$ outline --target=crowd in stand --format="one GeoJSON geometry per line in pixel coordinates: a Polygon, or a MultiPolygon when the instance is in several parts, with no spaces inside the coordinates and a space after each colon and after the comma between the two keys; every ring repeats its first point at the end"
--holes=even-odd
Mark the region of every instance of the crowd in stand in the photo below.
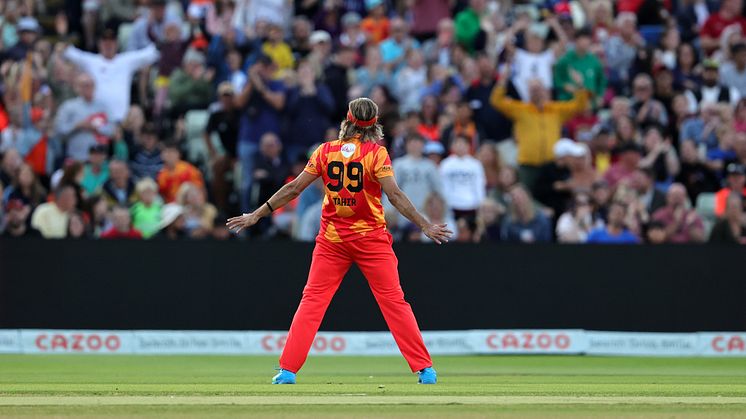
{"type": "MultiPolygon", "coordinates": [[[[224,227],[225,217],[252,210],[302,171],[310,153],[325,139],[334,139],[350,99],[367,95],[379,105],[380,119],[398,183],[430,221],[449,223],[460,242],[565,243],[746,243],[746,14],[742,0],[400,0],[91,0],[79,1],[0,0],[0,201],[0,232],[3,237],[170,239],[236,238],[224,227]]],[[[323,186],[319,180],[293,202],[250,230],[245,237],[252,239],[288,238],[310,242],[318,232],[323,186]]],[[[386,203],[387,224],[398,241],[424,241],[423,234],[386,203]]]]}

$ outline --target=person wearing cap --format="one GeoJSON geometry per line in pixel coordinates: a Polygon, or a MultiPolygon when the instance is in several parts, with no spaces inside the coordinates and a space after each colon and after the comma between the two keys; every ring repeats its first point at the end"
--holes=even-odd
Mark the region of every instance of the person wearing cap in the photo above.
{"type": "Polygon", "coordinates": [[[666,194],[666,205],[652,214],[652,220],[661,222],[665,225],[667,243],[695,243],[702,242],[706,239],[704,225],[702,219],[695,209],[691,208],[687,195],[685,187],[678,183],[673,183],[669,188],[666,194]]]}
{"type": "Polygon", "coordinates": [[[746,18],[742,16],[743,0],[722,0],[719,11],[710,15],[701,27],[699,40],[704,53],[707,57],[720,47],[719,41],[724,30],[729,27],[735,25],[741,27],[741,33],[746,33],[746,18]]]}
{"type": "MultiPolygon", "coordinates": [[[[284,40],[284,35],[282,27],[278,24],[270,23],[266,40],[262,45],[261,52],[271,57],[276,66],[276,71],[274,75],[275,79],[282,78],[286,72],[293,69],[295,65],[295,60],[291,48],[284,40]]],[[[312,38],[311,43],[314,43],[312,38]]]]}
{"type": "Polygon", "coordinates": [[[215,203],[220,211],[226,212],[230,186],[226,179],[226,174],[233,169],[237,153],[236,149],[238,136],[240,112],[235,106],[234,101],[235,92],[230,82],[225,81],[219,84],[217,90],[219,107],[211,111],[203,136],[207,148],[212,170],[212,182],[211,189],[215,203]],[[218,155],[212,140],[213,134],[217,134],[225,154],[218,155]]]}
{"type": "Polygon", "coordinates": [[[548,162],[553,158],[553,146],[561,137],[562,125],[576,115],[586,110],[588,102],[588,91],[583,88],[584,84],[582,76],[576,71],[571,72],[577,90],[572,101],[550,101],[550,93],[539,80],[531,81],[529,88],[530,102],[525,102],[507,97],[506,88],[507,83],[510,78],[510,66],[505,66],[504,71],[492,92],[490,100],[492,105],[500,112],[513,121],[514,138],[517,144],[520,179],[529,190],[533,189],[538,175],[540,166],[548,162]]]}
{"type": "Polygon", "coordinates": [[[16,61],[20,61],[26,59],[27,53],[32,51],[41,31],[41,27],[36,19],[28,16],[19,18],[16,24],[16,32],[18,33],[19,39],[14,45],[4,51],[0,55],[0,63],[7,60],[16,61]]]}
{"type": "Polygon", "coordinates": [[[532,193],[537,201],[550,208],[558,215],[564,212],[572,194],[573,188],[569,181],[570,173],[569,167],[574,156],[579,154],[579,148],[573,140],[566,138],[562,138],[553,145],[553,160],[541,166],[532,193]]]}
{"type": "Polygon", "coordinates": [[[313,65],[314,72],[317,78],[325,78],[326,76],[325,72],[328,65],[331,64],[332,44],[332,39],[328,32],[324,30],[316,30],[311,35],[309,41],[312,49],[305,59],[313,65]]]}
{"type": "Polygon", "coordinates": [[[629,179],[638,168],[644,150],[638,145],[633,142],[625,142],[615,149],[615,153],[618,159],[604,174],[604,178],[613,189],[620,181],[629,179]]]}
{"type": "Polygon", "coordinates": [[[714,225],[710,233],[708,243],[713,244],[746,244],[746,224],[744,214],[744,209],[745,203],[742,195],[734,193],[727,196],[725,211],[723,215],[714,225]]]}
{"type": "Polygon", "coordinates": [[[725,86],[720,83],[720,77],[719,73],[720,63],[713,59],[705,59],[702,63],[703,70],[702,73],[702,84],[696,89],[690,89],[685,92],[690,105],[690,109],[693,113],[707,102],[726,103],[735,106],[740,99],[740,94],[738,90],[734,88],[725,86]]]}
{"type": "Polygon", "coordinates": [[[365,0],[365,5],[368,15],[361,21],[361,28],[367,35],[369,40],[373,46],[377,45],[389,36],[390,28],[390,22],[386,14],[386,6],[384,0],[365,0]]]}
{"type": "Polygon", "coordinates": [[[736,89],[741,97],[746,97],[746,43],[741,41],[731,46],[731,59],[725,62],[719,69],[719,77],[723,86],[736,89]]]}
{"type": "Polygon", "coordinates": [[[591,50],[593,40],[591,31],[587,27],[575,32],[574,47],[558,60],[554,68],[554,87],[559,100],[565,101],[573,98],[575,89],[573,71],[582,74],[584,88],[593,94],[597,104],[601,104],[606,90],[607,80],[601,61],[591,50]]]}
{"type": "Polygon", "coordinates": [[[105,102],[98,100],[100,90],[106,90],[97,85],[92,76],[87,73],[80,73],[75,80],[75,89],[78,96],[62,103],[58,109],[54,124],[54,132],[66,145],[66,157],[76,161],[83,162],[88,161],[90,148],[101,143],[107,143],[114,133],[114,124],[105,102]]]}
{"type": "Polygon", "coordinates": [[[158,195],[158,186],[152,178],[144,178],[137,182],[135,189],[137,196],[137,200],[130,209],[132,223],[133,227],[142,233],[143,238],[147,239],[153,236],[160,230],[162,205],[158,195]]]}
{"type": "Polygon", "coordinates": [[[156,235],[152,236],[154,239],[165,240],[180,240],[187,239],[188,237],[185,226],[186,223],[184,215],[184,210],[182,206],[176,203],[168,203],[163,206],[161,213],[161,221],[159,227],[159,231],[156,235]]]}
{"type": "Polygon", "coordinates": [[[464,136],[458,135],[453,139],[450,149],[452,154],[443,160],[438,169],[443,183],[442,187],[444,197],[456,220],[464,218],[472,231],[475,226],[477,209],[486,195],[486,180],[484,170],[481,162],[469,154],[471,145],[470,139],[464,136]]]}
{"type": "Polygon", "coordinates": [[[746,167],[737,163],[731,163],[726,166],[725,174],[726,172],[725,186],[715,194],[715,206],[714,211],[716,216],[722,216],[726,210],[726,203],[728,196],[734,193],[739,194],[746,198],[746,167]]]}
{"type": "Polygon", "coordinates": [[[98,48],[98,54],[83,51],[71,45],[67,46],[64,51],[63,57],[91,76],[98,87],[95,94],[96,101],[104,105],[112,121],[119,122],[125,119],[131,103],[131,87],[134,74],[141,69],[157,61],[160,55],[155,46],[150,43],[142,49],[134,50],[118,54],[117,34],[111,29],[104,29],[99,39],[98,48]]]}
{"type": "Polygon", "coordinates": [[[170,78],[168,84],[168,97],[171,104],[170,111],[171,115],[175,117],[179,117],[190,110],[197,109],[206,109],[210,104],[214,96],[214,87],[212,82],[214,75],[214,70],[206,67],[206,59],[204,54],[194,49],[189,49],[184,55],[182,62],[182,66],[173,73],[170,78]]]}
{"type": "MultiPolygon", "coordinates": [[[[407,194],[415,207],[420,211],[425,211],[425,202],[428,196],[432,194],[436,194],[442,197],[442,184],[439,172],[437,167],[431,160],[424,157],[423,152],[425,145],[425,141],[421,135],[417,134],[412,134],[406,138],[406,153],[404,156],[394,159],[392,164],[397,182],[402,190],[407,194]]],[[[399,217],[399,226],[403,227],[409,222],[403,217],[399,217]]]]}
{"type": "Polygon", "coordinates": [[[445,153],[445,149],[441,142],[428,141],[424,146],[423,151],[423,155],[437,166],[441,163],[444,158],[445,153]]]}
{"type": "Polygon", "coordinates": [[[5,206],[5,227],[3,232],[0,236],[0,238],[41,238],[42,236],[40,232],[28,224],[28,218],[31,213],[31,207],[19,199],[9,199],[5,206]]]}
{"type": "Polygon", "coordinates": [[[108,156],[108,146],[103,144],[97,144],[90,147],[89,152],[89,158],[83,169],[83,177],[80,185],[88,196],[92,196],[98,194],[103,186],[109,178],[109,168],[106,161],[108,156]]]}

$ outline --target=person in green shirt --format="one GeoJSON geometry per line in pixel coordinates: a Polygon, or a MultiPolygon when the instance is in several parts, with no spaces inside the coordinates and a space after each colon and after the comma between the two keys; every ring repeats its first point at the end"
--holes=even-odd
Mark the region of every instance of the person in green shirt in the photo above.
{"type": "Polygon", "coordinates": [[[481,17],[486,11],[486,0],[469,0],[469,7],[457,14],[454,19],[455,33],[456,41],[463,46],[470,52],[480,49],[477,44],[481,30],[481,17]]]}
{"type": "Polygon", "coordinates": [[[83,171],[83,177],[81,183],[82,187],[88,196],[92,196],[98,194],[105,183],[109,178],[109,169],[106,161],[107,157],[108,147],[103,144],[97,144],[90,147],[89,152],[89,161],[85,165],[83,171]]]}
{"type": "Polygon", "coordinates": [[[137,202],[132,206],[130,210],[132,218],[132,226],[141,232],[146,240],[154,235],[159,231],[161,219],[161,210],[162,206],[157,192],[158,187],[154,180],[150,178],[145,178],[136,183],[136,192],[139,198],[137,202]]]}
{"type": "Polygon", "coordinates": [[[575,35],[575,43],[574,48],[569,51],[556,62],[554,70],[554,85],[557,90],[557,98],[562,101],[573,99],[574,85],[571,75],[571,70],[575,70],[583,76],[584,82],[584,87],[593,94],[596,106],[600,105],[603,100],[603,96],[607,85],[607,81],[602,64],[598,57],[590,51],[592,40],[592,34],[589,28],[584,28],[577,31],[575,35]]]}
{"type": "Polygon", "coordinates": [[[204,54],[191,49],[186,52],[182,61],[182,67],[174,71],[170,78],[168,86],[168,97],[171,104],[171,108],[172,114],[178,115],[192,109],[205,109],[210,105],[214,92],[212,81],[214,74],[214,70],[205,68],[205,59],[204,54]]]}

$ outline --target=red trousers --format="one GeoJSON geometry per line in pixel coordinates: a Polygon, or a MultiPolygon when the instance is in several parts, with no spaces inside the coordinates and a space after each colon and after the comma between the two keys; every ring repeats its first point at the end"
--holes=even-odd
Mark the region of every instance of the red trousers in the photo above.
{"type": "Polygon", "coordinates": [[[401,288],[397,269],[398,261],[391,246],[392,239],[389,233],[385,232],[372,237],[365,237],[344,243],[333,243],[321,237],[317,238],[309,274],[300,304],[294,316],[280,360],[280,368],[294,372],[301,370],[327,308],[345,275],[354,261],[366,278],[378,304],[398,346],[413,372],[432,366],[432,362],[423,340],[411,306],[406,302],[401,288]]]}

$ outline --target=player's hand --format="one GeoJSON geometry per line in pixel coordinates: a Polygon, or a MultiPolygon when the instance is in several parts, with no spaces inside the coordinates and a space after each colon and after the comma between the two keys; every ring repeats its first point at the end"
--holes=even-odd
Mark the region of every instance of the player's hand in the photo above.
{"type": "Polygon", "coordinates": [[[238,234],[245,229],[248,229],[259,221],[259,217],[253,213],[243,214],[241,216],[229,218],[227,221],[226,226],[231,230],[235,230],[235,233],[238,234]]]}
{"type": "Polygon", "coordinates": [[[423,233],[437,244],[441,244],[448,241],[453,234],[453,232],[447,228],[447,224],[429,224],[423,229],[423,233]]]}

